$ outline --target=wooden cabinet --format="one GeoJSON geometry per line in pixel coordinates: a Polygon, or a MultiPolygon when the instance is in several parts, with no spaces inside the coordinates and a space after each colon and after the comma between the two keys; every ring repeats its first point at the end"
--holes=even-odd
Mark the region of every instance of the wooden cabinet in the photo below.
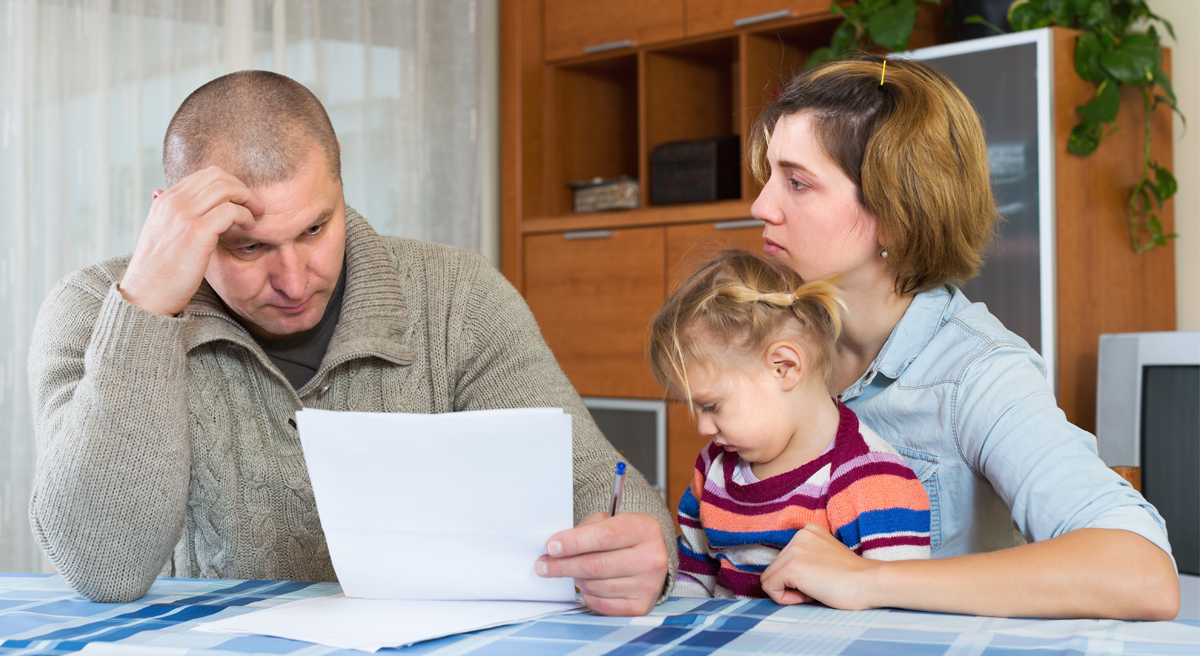
{"type": "MultiPolygon", "coordinates": [[[[709,203],[650,206],[651,151],[664,142],[737,134],[744,139],[758,113],[787,78],[800,71],[812,50],[827,45],[841,19],[828,13],[828,1],[705,0],[645,1],[501,0],[501,143],[502,271],[526,297],[551,348],[574,385],[586,396],[662,399],[644,358],[648,322],[666,297],[695,266],[726,245],[760,250],[761,228],[746,222],[759,189],[744,166],[740,198],[709,203]],[[625,174],[640,181],[642,206],[631,211],[574,214],[568,181],[625,174]],[[786,17],[735,27],[736,19],[786,9],[786,17]],[[627,39],[630,46],[587,54],[585,46],[627,39]],[[578,239],[578,232],[604,231],[604,238],[578,239]]],[[[1124,95],[1120,122],[1126,125],[1088,159],[1066,153],[1067,138],[1078,117],[1074,106],[1085,102],[1095,88],[1073,74],[1074,32],[1053,31],[1053,72],[1041,76],[1053,90],[1053,151],[1044,159],[1054,179],[1052,276],[1056,283],[1048,310],[1059,318],[1054,354],[1059,402],[1069,420],[1089,430],[1094,421],[1096,335],[1100,332],[1174,329],[1173,245],[1139,257],[1128,251],[1124,198],[1136,178],[1140,148],[1139,100],[1133,92],[1124,95]]],[[[696,454],[707,439],[697,434],[684,406],[672,402],[668,420],[668,498],[674,504],[686,486],[696,454]]],[[[922,3],[911,47],[933,45],[941,21],[933,4],[922,3]]],[[[1154,159],[1172,161],[1171,118],[1164,107],[1154,123],[1154,159]]],[[[1170,202],[1160,214],[1168,232],[1174,223],[1170,202]]]]}
{"type": "Polygon", "coordinates": [[[792,18],[815,15],[828,14],[830,6],[825,0],[686,0],[686,32],[689,37],[792,18]]]}
{"type": "Polygon", "coordinates": [[[526,270],[524,295],[552,352],[579,392],[586,396],[650,398],[662,397],[645,359],[645,336],[650,320],[665,300],[664,231],[661,227],[536,235],[526,237],[526,270]]]}
{"type": "Polygon", "coordinates": [[[544,0],[545,58],[551,60],[638,46],[681,38],[683,34],[684,0],[544,0]]]}

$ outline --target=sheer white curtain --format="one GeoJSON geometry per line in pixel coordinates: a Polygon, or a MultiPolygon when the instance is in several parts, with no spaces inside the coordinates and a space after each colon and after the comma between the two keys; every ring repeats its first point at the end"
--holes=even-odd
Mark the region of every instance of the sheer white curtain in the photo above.
{"type": "Polygon", "coordinates": [[[0,0],[0,571],[39,571],[47,567],[29,532],[27,508],[35,456],[25,364],[32,322],[48,289],[66,273],[103,258],[131,251],[147,212],[153,190],[165,186],[160,157],[163,133],[176,107],[192,90],[218,75],[246,68],[275,70],[308,85],[325,104],[341,142],[346,199],[382,233],[447,243],[481,252],[495,263],[498,251],[497,150],[497,0],[0,0]]]}

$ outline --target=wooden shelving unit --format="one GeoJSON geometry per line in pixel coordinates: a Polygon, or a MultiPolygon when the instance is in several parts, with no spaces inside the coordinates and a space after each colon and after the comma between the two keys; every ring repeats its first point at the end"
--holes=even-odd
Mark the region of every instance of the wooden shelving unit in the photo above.
{"type": "MultiPolygon", "coordinates": [[[[743,166],[741,198],[711,203],[649,206],[651,151],[669,141],[737,134],[744,139],[759,112],[785,80],[800,71],[809,52],[826,44],[839,21],[828,13],[828,0],[604,0],[501,0],[502,270],[527,300],[561,366],[583,396],[662,399],[644,360],[646,330],[654,312],[692,267],[723,246],[761,249],[761,228],[746,226],[759,189],[743,166]],[[574,215],[568,181],[625,174],[641,182],[641,208],[633,210],[574,215]]],[[[1071,76],[1072,34],[1056,34],[1056,129],[1059,300],[1075,309],[1060,324],[1060,402],[1070,420],[1089,430],[1094,420],[1095,334],[1117,330],[1174,330],[1173,249],[1136,259],[1120,235],[1123,200],[1115,190],[1127,188],[1137,148],[1128,143],[1140,130],[1124,130],[1113,139],[1113,152],[1083,160],[1065,153],[1066,138],[1091,85],[1071,76]]],[[[672,403],[668,421],[668,504],[675,504],[690,480],[692,463],[704,439],[696,434],[683,408],[672,403]]],[[[941,18],[930,3],[923,3],[910,48],[938,44],[941,18]]],[[[1171,162],[1170,118],[1165,112],[1156,125],[1155,158],[1171,162]]],[[[1169,229],[1174,217],[1169,203],[1161,215],[1169,229]]],[[[1136,98],[1123,99],[1136,113],[1136,98]]]]}

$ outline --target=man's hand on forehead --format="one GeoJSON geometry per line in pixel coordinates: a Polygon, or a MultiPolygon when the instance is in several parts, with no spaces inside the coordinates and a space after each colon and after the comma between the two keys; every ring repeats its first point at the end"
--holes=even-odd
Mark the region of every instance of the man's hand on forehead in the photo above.
{"type": "Polygon", "coordinates": [[[265,210],[265,206],[255,193],[237,177],[217,166],[210,166],[188,176],[166,191],[156,190],[151,208],[128,268],[119,284],[119,289],[128,301],[149,311],[168,316],[177,315],[200,287],[211,256],[220,242],[230,238],[241,239],[255,228],[256,220],[265,210]]]}

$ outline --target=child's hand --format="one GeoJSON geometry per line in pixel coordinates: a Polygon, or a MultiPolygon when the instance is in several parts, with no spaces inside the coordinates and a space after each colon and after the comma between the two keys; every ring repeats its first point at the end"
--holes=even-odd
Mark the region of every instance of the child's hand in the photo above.
{"type": "Polygon", "coordinates": [[[638,616],[646,614],[653,607],[661,593],[667,575],[669,560],[662,533],[658,524],[650,515],[639,513],[621,513],[612,518],[602,511],[589,516],[574,528],[554,534],[547,542],[548,556],[542,556],[535,565],[535,571],[542,577],[573,577],[577,588],[581,590],[585,605],[601,615],[638,616]]]}
{"type": "Polygon", "coordinates": [[[799,531],[762,574],[760,580],[764,592],[779,605],[790,605],[816,600],[834,608],[846,610],[860,610],[872,607],[865,599],[863,592],[854,584],[860,579],[857,575],[875,567],[877,563],[857,555],[818,525],[810,524],[799,531]]]}

